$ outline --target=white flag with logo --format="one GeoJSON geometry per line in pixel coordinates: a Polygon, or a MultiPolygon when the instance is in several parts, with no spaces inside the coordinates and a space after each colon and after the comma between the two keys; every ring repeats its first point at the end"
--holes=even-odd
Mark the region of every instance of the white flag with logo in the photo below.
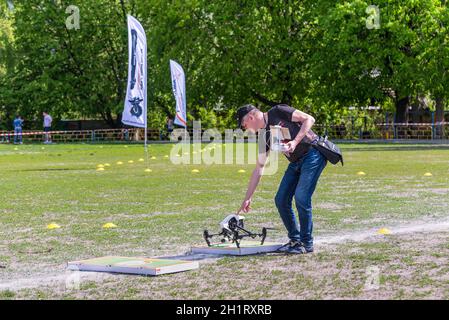
{"type": "Polygon", "coordinates": [[[176,124],[185,127],[187,127],[186,111],[185,76],[183,69],[176,61],[170,60],[170,64],[172,84],[173,92],[176,102],[176,114],[174,122],[176,124]]]}
{"type": "Polygon", "coordinates": [[[145,32],[140,23],[133,17],[128,14],[128,28],[129,50],[128,82],[124,110],[122,116],[122,122],[127,125],[146,128],[147,124],[147,44],[145,32]]]}

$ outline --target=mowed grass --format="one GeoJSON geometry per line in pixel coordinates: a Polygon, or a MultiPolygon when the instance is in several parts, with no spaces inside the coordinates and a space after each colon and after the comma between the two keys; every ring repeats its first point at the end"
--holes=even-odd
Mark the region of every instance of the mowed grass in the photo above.
{"type": "MultiPolygon", "coordinates": [[[[64,274],[66,262],[107,255],[144,256],[151,257],[185,253],[193,245],[203,244],[202,230],[218,231],[218,224],[226,215],[236,212],[244,197],[253,166],[247,164],[207,165],[203,164],[173,165],[168,157],[173,146],[168,144],[150,144],[148,161],[141,145],[79,145],[0,145],[0,283],[64,274]],[[45,228],[50,223],[57,223],[62,228],[51,230],[45,228]],[[102,225],[109,222],[116,224],[118,228],[104,229],[102,225]],[[98,164],[111,164],[103,171],[96,171],[98,164]],[[149,167],[153,172],[144,172],[149,167]]],[[[313,199],[315,240],[328,235],[340,235],[358,230],[374,230],[406,223],[447,220],[449,216],[449,149],[416,146],[352,145],[341,145],[345,158],[345,166],[328,164],[320,179],[313,199]],[[366,175],[357,175],[362,170],[366,175]],[[429,171],[433,176],[424,176],[429,171]]],[[[298,268],[298,264],[315,268],[340,262],[340,272],[352,261],[363,261],[380,254],[379,246],[365,247],[361,244],[350,244],[361,250],[362,257],[349,254],[335,255],[335,248],[324,248],[311,258],[295,257],[261,256],[246,258],[227,258],[202,265],[198,271],[153,278],[118,276],[101,281],[83,283],[81,290],[73,291],[45,286],[27,289],[18,287],[17,292],[0,290],[0,298],[185,298],[238,298],[219,295],[227,290],[226,282],[219,280],[220,274],[238,270],[245,281],[254,283],[254,291],[244,290],[247,298],[284,299],[283,292],[289,292],[288,298],[319,298],[336,297],[351,298],[363,296],[363,275],[368,264],[362,263],[358,266],[362,278],[339,281],[334,274],[322,279],[331,289],[325,292],[319,280],[306,277],[298,268]],[[284,276],[295,269],[298,279],[289,283],[284,276]],[[265,282],[260,279],[259,272],[271,273],[265,282]],[[165,293],[155,296],[149,289],[165,293]],[[351,281],[360,286],[352,291],[351,281]],[[272,268],[280,262],[283,268],[272,268]],[[271,285],[273,289],[257,290],[271,285]],[[114,288],[123,288],[119,295],[114,288]],[[312,290],[311,294],[303,295],[306,290],[312,290]]],[[[277,228],[269,233],[269,240],[285,241],[287,238],[273,201],[278,186],[288,162],[281,158],[277,173],[264,177],[253,199],[253,210],[246,216],[248,229],[257,230],[264,226],[277,228]]],[[[427,255],[442,263],[440,254],[449,248],[442,236],[427,255]]],[[[413,297],[410,285],[405,284],[387,297],[393,298],[413,297]]],[[[211,157],[219,150],[225,151],[233,145],[203,145],[211,157]]],[[[400,282],[391,267],[380,283],[400,282]]],[[[447,297],[447,291],[438,289],[427,294],[432,297],[447,297]]],[[[398,254],[398,250],[389,249],[385,263],[392,261],[388,255],[398,254]]],[[[413,237],[396,241],[414,242],[413,237]]],[[[242,283],[232,285],[237,288],[244,287],[242,283]]],[[[447,267],[447,253],[443,258],[447,267]]],[[[406,262],[414,261],[412,256],[406,262]]]]}

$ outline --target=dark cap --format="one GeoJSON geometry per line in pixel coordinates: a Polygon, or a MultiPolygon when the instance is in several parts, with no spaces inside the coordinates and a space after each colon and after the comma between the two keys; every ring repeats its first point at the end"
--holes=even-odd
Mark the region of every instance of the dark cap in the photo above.
{"type": "Polygon", "coordinates": [[[257,109],[257,108],[250,104],[240,107],[237,111],[237,114],[238,128],[241,128],[242,126],[242,119],[251,111],[257,109]]]}

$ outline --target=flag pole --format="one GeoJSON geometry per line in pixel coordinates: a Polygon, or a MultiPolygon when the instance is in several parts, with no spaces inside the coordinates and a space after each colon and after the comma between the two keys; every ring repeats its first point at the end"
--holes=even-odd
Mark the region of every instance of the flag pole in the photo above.
{"type": "Polygon", "coordinates": [[[147,124],[145,127],[145,132],[144,147],[146,159],[146,166],[147,168],[145,169],[149,169],[149,157],[147,141],[147,124]]]}
{"type": "Polygon", "coordinates": [[[144,75],[145,86],[144,91],[145,89],[145,93],[144,100],[145,98],[144,104],[145,112],[145,116],[144,123],[145,121],[144,140],[144,148],[146,156],[147,169],[149,169],[149,163],[148,142],[147,132],[148,124],[148,117],[147,96],[147,89],[148,85],[147,83],[148,79],[147,74],[148,74],[147,55],[147,45],[145,45],[144,52],[144,61],[145,67],[144,65],[145,70],[144,75]]]}
{"type": "Polygon", "coordinates": [[[145,152],[148,152],[147,137],[147,127],[145,127],[144,134],[145,135],[144,140],[144,146],[145,152]]]}

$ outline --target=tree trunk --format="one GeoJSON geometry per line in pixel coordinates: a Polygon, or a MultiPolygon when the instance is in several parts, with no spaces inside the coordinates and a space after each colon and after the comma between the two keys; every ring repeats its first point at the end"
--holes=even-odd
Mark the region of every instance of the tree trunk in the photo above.
{"type": "Polygon", "coordinates": [[[254,98],[267,105],[271,107],[273,107],[279,104],[280,104],[280,102],[274,101],[272,101],[260,94],[259,94],[253,90],[251,90],[251,93],[254,98]]]}
{"type": "Polygon", "coordinates": [[[411,104],[411,109],[409,114],[409,118],[411,118],[411,123],[416,123],[420,122],[420,107],[418,102],[411,104]]]}
{"type": "Polygon", "coordinates": [[[122,125],[122,121],[121,123],[122,117],[122,113],[120,112],[119,114],[118,112],[115,123],[115,128],[120,128],[122,125]]]}
{"type": "Polygon", "coordinates": [[[444,121],[444,102],[443,98],[439,97],[438,96],[435,100],[436,104],[435,121],[436,122],[440,122],[444,121]]]}
{"type": "Polygon", "coordinates": [[[114,120],[110,111],[109,110],[105,110],[105,111],[101,113],[103,119],[107,124],[110,128],[117,128],[114,120]]]}
{"type": "Polygon", "coordinates": [[[410,101],[410,97],[404,97],[406,98],[399,99],[397,98],[395,103],[396,105],[396,112],[394,122],[397,123],[406,123],[407,121],[407,112],[409,105],[410,101]]]}
{"type": "Polygon", "coordinates": [[[435,117],[435,121],[437,124],[435,127],[435,138],[439,139],[444,137],[443,136],[443,127],[442,125],[438,125],[439,122],[443,122],[444,120],[444,101],[442,97],[438,97],[435,99],[436,105],[435,117]]]}
{"type": "Polygon", "coordinates": [[[291,96],[287,90],[284,90],[282,96],[282,103],[291,106],[291,102],[293,97],[291,96]]]}

